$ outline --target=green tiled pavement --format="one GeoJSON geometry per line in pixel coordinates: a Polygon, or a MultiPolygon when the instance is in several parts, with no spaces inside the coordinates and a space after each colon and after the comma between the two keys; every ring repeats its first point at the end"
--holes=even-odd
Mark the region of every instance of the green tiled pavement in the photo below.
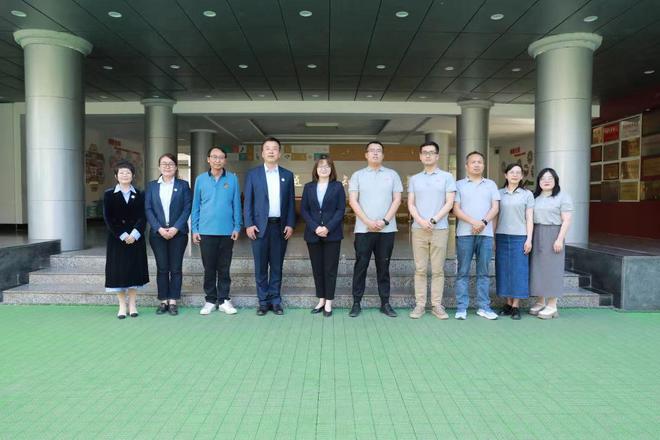
{"type": "Polygon", "coordinates": [[[623,313],[602,309],[561,310],[561,319],[546,322],[527,316],[517,323],[507,318],[491,322],[470,314],[467,321],[440,321],[429,314],[415,322],[402,309],[400,318],[390,319],[371,308],[354,320],[341,309],[330,319],[301,310],[287,310],[285,316],[256,317],[253,310],[240,310],[236,317],[215,313],[202,318],[195,309],[182,309],[180,317],[156,316],[153,309],[142,309],[140,318],[117,321],[115,308],[95,306],[0,306],[0,439],[169,439],[455,439],[660,439],[660,314],[623,313]]]}

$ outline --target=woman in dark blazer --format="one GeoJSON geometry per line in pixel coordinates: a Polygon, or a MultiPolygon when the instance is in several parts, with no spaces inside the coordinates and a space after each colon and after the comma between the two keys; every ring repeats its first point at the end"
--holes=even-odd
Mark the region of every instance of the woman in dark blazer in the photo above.
{"type": "Polygon", "coordinates": [[[316,295],[319,299],[318,305],[311,311],[314,315],[323,311],[324,316],[329,317],[332,313],[332,302],[335,292],[341,241],[343,237],[343,220],[346,202],[346,197],[342,184],[335,179],[337,175],[332,158],[323,155],[315,164],[312,173],[313,181],[306,184],[304,188],[301,204],[301,213],[306,223],[304,237],[308,247],[316,290],[316,295]]]}
{"type": "Polygon", "coordinates": [[[117,293],[119,304],[118,319],[126,319],[126,292],[129,296],[129,313],[131,317],[137,317],[138,313],[136,305],[136,290],[149,282],[145,241],[143,236],[146,223],[144,205],[144,195],[132,186],[132,181],[135,174],[135,170],[132,164],[122,160],[115,166],[114,174],[118,184],[113,188],[106,190],[104,194],[103,209],[104,218],[108,231],[106,252],[105,283],[106,291],[117,293]]]}
{"type": "Polygon", "coordinates": [[[155,313],[177,315],[178,311],[177,301],[181,297],[182,275],[182,263],[185,250],[188,243],[188,219],[190,215],[192,206],[192,195],[188,182],[177,178],[177,157],[169,152],[159,158],[160,179],[149,182],[146,190],[145,201],[146,217],[150,226],[149,240],[155,257],[157,268],[157,282],[158,298],[161,302],[155,313]]]}

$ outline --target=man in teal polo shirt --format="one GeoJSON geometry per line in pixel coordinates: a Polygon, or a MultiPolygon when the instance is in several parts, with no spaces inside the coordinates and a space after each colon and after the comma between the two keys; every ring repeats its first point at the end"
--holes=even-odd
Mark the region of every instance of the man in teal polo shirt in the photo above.
{"type": "Polygon", "coordinates": [[[230,172],[225,169],[226,153],[218,147],[212,147],[207,154],[207,161],[210,166],[209,171],[201,174],[195,179],[192,212],[192,222],[193,242],[200,245],[201,256],[204,269],[204,279],[205,303],[200,311],[200,315],[207,315],[216,309],[232,315],[237,313],[229,298],[230,284],[230,268],[234,243],[238,238],[242,223],[239,183],[236,174],[230,172]]]}

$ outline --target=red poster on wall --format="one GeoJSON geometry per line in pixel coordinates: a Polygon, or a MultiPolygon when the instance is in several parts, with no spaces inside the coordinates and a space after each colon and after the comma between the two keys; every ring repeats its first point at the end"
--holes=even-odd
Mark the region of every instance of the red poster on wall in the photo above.
{"type": "Polygon", "coordinates": [[[604,137],[604,142],[608,142],[618,140],[619,138],[619,124],[617,121],[617,123],[605,126],[603,135],[604,137]]]}

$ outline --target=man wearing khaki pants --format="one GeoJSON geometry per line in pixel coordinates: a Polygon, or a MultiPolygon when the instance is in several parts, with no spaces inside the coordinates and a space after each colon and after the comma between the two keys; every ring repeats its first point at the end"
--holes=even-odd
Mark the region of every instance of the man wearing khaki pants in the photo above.
{"type": "Polygon", "coordinates": [[[420,160],[424,166],[424,170],[410,178],[408,189],[408,209],[414,220],[412,227],[412,247],[415,265],[415,276],[414,281],[416,306],[409,316],[415,319],[421,318],[425,314],[427,294],[427,266],[430,258],[432,272],[431,295],[432,314],[441,319],[449,318],[442,304],[444,285],[444,264],[446,255],[448,238],[448,213],[452,208],[456,191],[455,180],[451,174],[438,168],[439,152],[439,145],[434,142],[425,142],[420,147],[420,160]]]}

